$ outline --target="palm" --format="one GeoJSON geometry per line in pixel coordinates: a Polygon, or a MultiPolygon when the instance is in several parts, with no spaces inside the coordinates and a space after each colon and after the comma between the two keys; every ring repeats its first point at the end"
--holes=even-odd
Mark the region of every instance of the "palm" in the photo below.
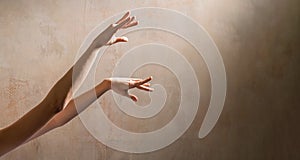
{"type": "Polygon", "coordinates": [[[127,42],[128,40],[128,38],[123,36],[124,37],[116,37],[115,35],[118,30],[128,28],[134,26],[138,24],[138,21],[135,20],[135,17],[129,16],[131,12],[127,12],[124,16],[115,23],[110,25],[101,33],[97,37],[94,41],[96,47],[100,47],[106,45],[111,45],[120,42],[127,42]]]}
{"type": "Polygon", "coordinates": [[[150,84],[146,82],[148,82],[152,80],[152,77],[149,77],[145,79],[123,78],[109,78],[109,80],[111,83],[111,89],[115,92],[123,96],[129,97],[130,98],[134,101],[137,101],[138,99],[135,95],[129,94],[128,90],[134,88],[136,88],[147,91],[153,91],[153,88],[148,87],[150,86],[150,84]]]}

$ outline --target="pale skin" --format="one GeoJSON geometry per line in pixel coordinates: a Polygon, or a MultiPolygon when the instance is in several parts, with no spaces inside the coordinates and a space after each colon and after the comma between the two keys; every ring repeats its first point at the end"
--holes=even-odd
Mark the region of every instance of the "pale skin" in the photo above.
{"type": "Polygon", "coordinates": [[[128,90],[133,88],[137,88],[141,90],[148,91],[153,91],[153,88],[150,88],[150,83],[147,83],[152,80],[152,77],[149,77],[145,79],[127,78],[109,78],[105,79],[99,84],[95,88],[88,91],[76,98],[72,99],[62,111],[58,113],[44,126],[25,142],[25,143],[30,141],[46,133],[51,130],[64,125],[70,121],[83,111],[91,104],[99,98],[103,94],[110,89],[119,94],[127,97],[131,99],[136,102],[139,99],[134,95],[129,93],[128,90]]]}
{"type": "Polygon", "coordinates": [[[128,90],[135,88],[147,91],[151,91],[153,90],[148,82],[153,78],[149,77],[145,79],[125,78],[106,78],[94,88],[75,98],[70,95],[78,89],[86,77],[97,55],[97,50],[101,47],[108,45],[112,45],[119,42],[126,42],[129,40],[125,37],[116,37],[115,34],[118,30],[128,28],[137,25],[138,23],[135,19],[135,17],[131,17],[128,11],[122,18],[115,23],[107,27],[103,32],[99,34],[88,48],[79,59],[67,72],[51,89],[44,99],[36,106],[15,122],[0,130],[0,156],[29,141],[44,134],[49,131],[65,124],[75,117],[108,90],[112,90],[122,95],[130,98],[134,101],[139,100],[136,96],[129,93],[128,90]],[[75,66],[77,71],[79,68],[79,72],[72,72],[75,66]]]}

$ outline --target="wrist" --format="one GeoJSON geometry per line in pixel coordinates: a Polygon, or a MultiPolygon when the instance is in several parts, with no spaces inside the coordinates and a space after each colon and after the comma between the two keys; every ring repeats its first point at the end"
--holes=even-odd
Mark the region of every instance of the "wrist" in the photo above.
{"type": "Polygon", "coordinates": [[[110,90],[111,88],[111,82],[110,78],[105,78],[102,82],[102,83],[104,86],[106,90],[110,90]]]}
{"type": "Polygon", "coordinates": [[[109,79],[105,79],[95,87],[95,89],[97,97],[98,98],[107,91],[111,89],[111,83],[109,79]]]}

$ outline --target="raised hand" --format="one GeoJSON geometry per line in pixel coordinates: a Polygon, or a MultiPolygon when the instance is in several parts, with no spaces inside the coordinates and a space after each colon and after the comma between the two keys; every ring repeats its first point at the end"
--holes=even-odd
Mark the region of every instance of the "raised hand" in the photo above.
{"type": "Polygon", "coordinates": [[[130,12],[129,11],[125,13],[121,19],[120,19],[115,23],[110,25],[101,33],[97,36],[93,42],[93,45],[97,48],[101,47],[105,45],[111,45],[120,42],[127,42],[128,40],[128,38],[124,36],[120,37],[116,37],[115,35],[118,30],[121,29],[125,29],[130,27],[135,26],[139,23],[138,22],[134,16],[130,16],[130,12]]]}
{"type": "Polygon", "coordinates": [[[150,88],[150,83],[147,83],[152,80],[152,77],[149,77],[145,79],[127,78],[109,78],[105,80],[109,81],[110,87],[113,91],[123,96],[129,97],[130,98],[134,101],[136,102],[139,99],[134,95],[129,93],[128,90],[133,88],[137,88],[146,91],[153,91],[153,88],[150,88]]]}

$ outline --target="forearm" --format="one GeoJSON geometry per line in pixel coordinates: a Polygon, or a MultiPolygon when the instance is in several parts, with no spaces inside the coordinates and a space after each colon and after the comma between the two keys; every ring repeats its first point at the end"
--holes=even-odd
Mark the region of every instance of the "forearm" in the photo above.
{"type": "Polygon", "coordinates": [[[11,125],[4,129],[0,130],[0,156],[21,144],[30,137],[39,129],[44,125],[58,112],[57,117],[52,121],[49,122],[49,124],[57,124],[53,122],[57,121],[56,120],[62,123],[66,123],[65,113],[70,120],[78,114],[76,109],[75,104],[83,108],[78,108],[78,112],[81,112],[83,110],[105,92],[108,89],[99,84],[96,88],[97,96],[91,96],[91,91],[77,98],[71,102],[68,101],[68,93],[76,92],[76,91],[85,79],[88,73],[97,57],[97,49],[105,45],[110,45],[119,42],[127,42],[127,37],[116,37],[111,39],[117,31],[117,30],[134,26],[138,24],[137,21],[134,21],[134,17],[129,17],[129,12],[127,12],[122,18],[113,25],[111,25],[107,28],[98,36],[95,39],[89,47],[83,54],[75,64],[68,71],[52,88],[46,97],[43,102],[29,112],[20,119],[11,125]],[[68,110],[62,110],[65,112],[59,113],[63,108],[65,104],[69,104],[68,110]]]}
{"type": "Polygon", "coordinates": [[[65,96],[68,92],[68,87],[69,89],[73,81],[68,77],[72,77],[72,70],[69,70],[64,77],[59,80],[52,88],[46,97],[41,103],[36,106],[15,122],[0,131],[0,156],[15,148],[23,143],[50,120],[56,113],[60,111],[63,105],[64,100],[65,96]]]}
{"type": "Polygon", "coordinates": [[[75,93],[81,85],[86,78],[90,70],[94,63],[97,58],[97,54],[99,50],[99,48],[103,47],[103,45],[97,45],[97,43],[96,42],[92,42],[92,43],[89,47],[82,55],[74,65],[72,68],[73,69],[72,76],[72,83],[73,81],[72,88],[73,92],[75,93]]]}
{"type": "MultiPolygon", "coordinates": [[[[1,130],[0,131],[0,156],[18,146],[23,143],[29,138],[43,126],[57,113],[62,110],[65,100],[69,91],[71,90],[72,84],[74,81],[79,86],[85,78],[89,71],[91,67],[96,56],[96,49],[92,44],[80,58],[55,85],[51,89],[46,97],[39,105],[35,107],[27,113],[21,118],[9,126],[1,130]],[[78,72],[73,72],[74,68],[76,68],[78,72]]],[[[77,85],[73,87],[78,87],[77,85]]]]}
{"type": "Polygon", "coordinates": [[[90,90],[81,95],[76,98],[71,100],[63,110],[55,115],[49,122],[38,131],[29,139],[26,142],[30,141],[58,127],[62,126],[67,123],[83,111],[98,98],[107,91],[109,90],[111,85],[109,81],[105,80],[104,80],[93,89],[90,90]]]}
{"type": "MultiPolygon", "coordinates": [[[[58,112],[62,109],[69,91],[73,88],[74,89],[78,89],[82,83],[85,79],[95,60],[97,55],[97,49],[93,42],[89,47],[82,55],[78,60],[63,76],[60,80],[56,82],[56,83],[49,92],[46,98],[45,97],[46,101],[49,101],[55,104],[57,108],[57,112],[58,112]]],[[[98,46],[96,47],[100,47],[102,46],[98,46]]]]}
{"type": "Polygon", "coordinates": [[[1,130],[0,131],[0,156],[1,156],[6,153],[20,145],[27,139],[43,126],[46,122],[54,116],[56,112],[56,107],[44,100],[44,101],[27,113],[21,118],[15,122],[11,125],[1,130]]]}

